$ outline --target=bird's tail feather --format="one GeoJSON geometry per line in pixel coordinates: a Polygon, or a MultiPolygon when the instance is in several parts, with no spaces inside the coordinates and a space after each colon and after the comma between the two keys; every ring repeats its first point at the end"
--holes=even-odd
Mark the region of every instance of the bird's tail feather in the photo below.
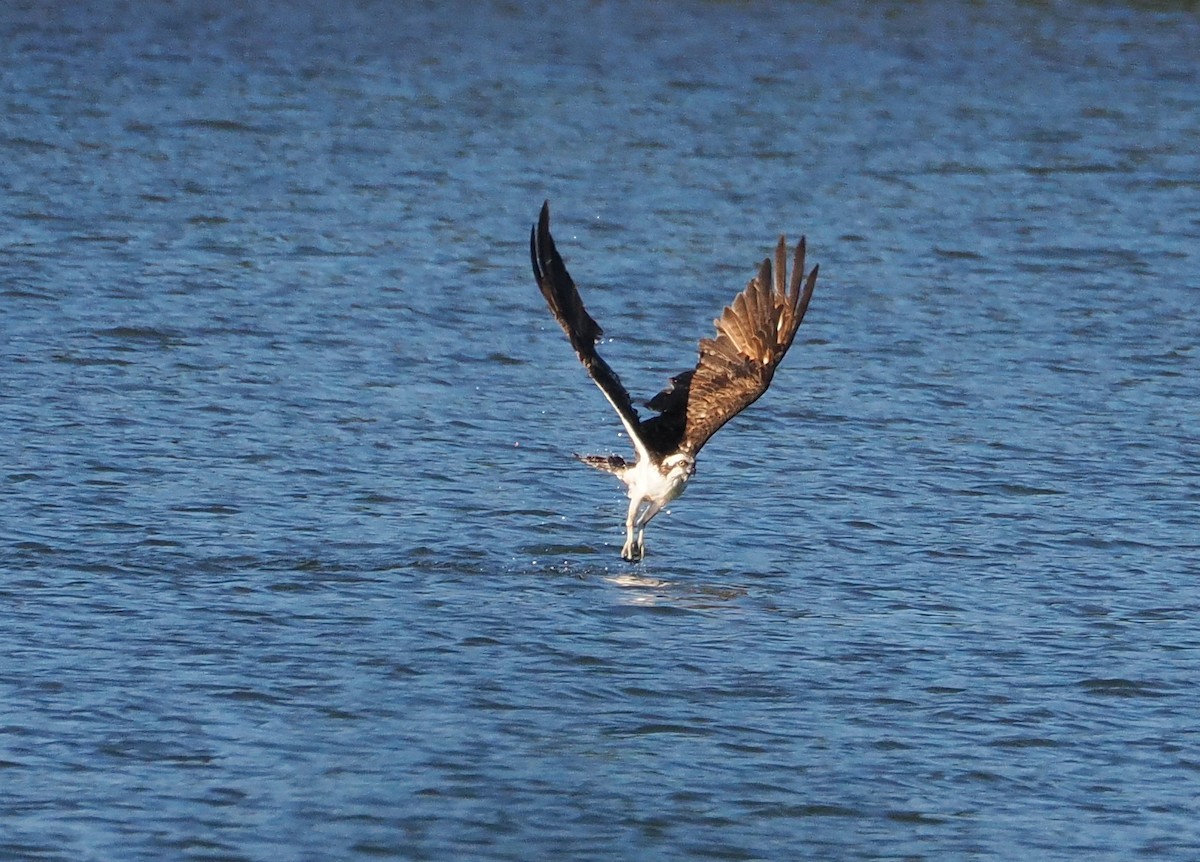
{"type": "Polygon", "coordinates": [[[576,454],[575,457],[582,462],[599,470],[619,475],[630,466],[623,458],[617,455],[580,455],[576,454]]]}

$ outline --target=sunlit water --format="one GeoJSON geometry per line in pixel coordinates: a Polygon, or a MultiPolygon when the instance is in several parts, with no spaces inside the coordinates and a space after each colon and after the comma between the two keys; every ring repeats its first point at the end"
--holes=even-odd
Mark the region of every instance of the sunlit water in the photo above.
{"type": "Polygon", "coordinates": [[[1197,273],[1200,269],[1200,17],[1185,4],[473,4],[173,3],[1,11],[0,484],[0,858],[18,860],[241,859],[1194,859],[1200,856],[1200,592],[1197,273]],[[617,422],[546,311],[528,269],[527,230],[548,197],[558,242],[607,338],[602,349],[633,391],[647,397],[694,360],[696,342],[779,236],[805,234],[822,274],[808,318],[770,393],[706,447],[689,492],[650,527],[642,566],[619,561],[624,503],[617,483],[572,461],[572,452],[626,451],[617,422]]]}

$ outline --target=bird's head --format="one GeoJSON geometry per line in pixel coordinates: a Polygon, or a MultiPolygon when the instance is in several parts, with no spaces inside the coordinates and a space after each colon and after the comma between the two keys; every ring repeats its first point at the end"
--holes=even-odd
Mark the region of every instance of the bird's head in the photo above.
{"type": "Polygon", "coordinates": [[[692,456],[684,453],[677,453],[664,458],[661,465],[661,472],[669,479],[685,482],[695,474],[695,461],[692,456]]]}

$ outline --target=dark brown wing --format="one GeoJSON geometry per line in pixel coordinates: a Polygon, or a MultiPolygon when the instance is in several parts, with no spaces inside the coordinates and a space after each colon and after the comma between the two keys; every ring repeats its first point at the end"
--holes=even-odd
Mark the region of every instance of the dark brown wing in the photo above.
{"type": "Polygon", "coordinates": [[[786,242],[782,236],[776,248],[774,270],[770,259],[764,260],[758,273],[715,322],[717,337],[700,340],[697,368],[673,378],[671,386],[647,404],[661,413],[642,424],[648,445],[655,449],[678,449],[695,456],[712,435],[765,392],[778,365],[792,343],[810,301],[819,268],[815,266],[805,279],[805,238],[797,245],[790,282],[786,278],[786,242]]]}
{"type": "Polygon", "coordinates": [[[556,248],[549,229],[549,201],[543,204],[537,225],[531,229],[530,247],[533,271],[539,287],[551,310],[589,374],[618,414],[639,456],[651,457],[641,436],[641,422],[630,396],[615,372],[597,353],[595,345],[604,332],[586,310],[577,289],[556,248]]]}

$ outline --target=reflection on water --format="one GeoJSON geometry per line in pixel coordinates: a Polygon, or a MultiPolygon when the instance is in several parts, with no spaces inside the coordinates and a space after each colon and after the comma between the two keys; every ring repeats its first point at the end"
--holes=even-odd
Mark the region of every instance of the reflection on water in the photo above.
{"type": "Polygon", "coordinates": [[[618,600],[625,604],[640,606],[672,605],[693,610],[715,609],[725,603],[738,600],[747,594],[747,589],[742,587],[705,586],[690,582],[665,580],[657,577],[644,575],[633,571],[612,575],[606,578],[608,582],[623,589],[618,595],[618,600]]]}

